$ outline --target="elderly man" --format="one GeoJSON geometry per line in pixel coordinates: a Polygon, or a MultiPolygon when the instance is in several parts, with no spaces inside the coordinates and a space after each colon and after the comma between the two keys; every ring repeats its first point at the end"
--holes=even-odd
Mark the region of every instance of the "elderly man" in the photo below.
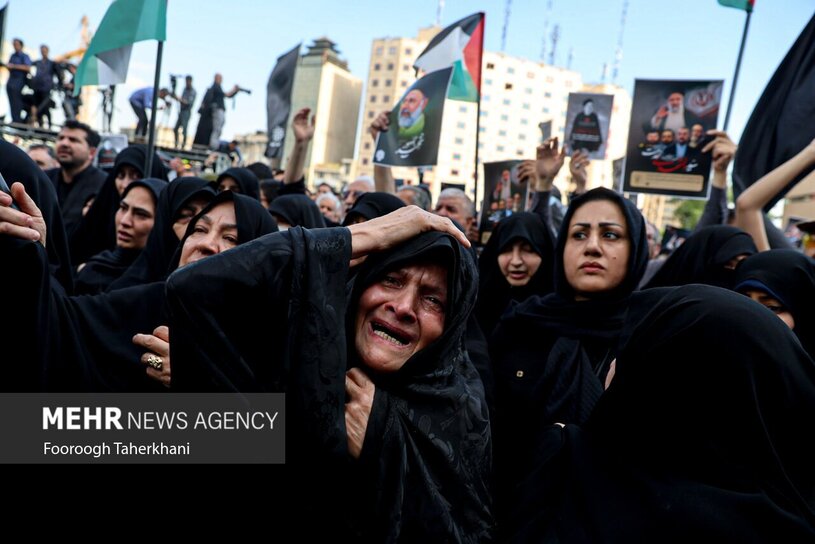
{"type": "Polygon", "coordinates": [[[684,94],[680,92],[673,92],[668,97],[666,104],[662,105],[651,119],[650,123],[652,128],[659,131],[672,130],[676,134],[681,127],[690,127],[698,122],[696,117],[684,107],[684,94]]]}
{"type": "Polygon", "coordinates": [[[475,224],[475,208],[472,200],[468,197],[464,191],[456,188],[447,188],[440,192],[434,212],[436,214],[440,216],[449,218],[457,222],[471,240],[477,240],[477,231],[472,232],[475,224]]]}
{"type": "Polygon", "coordinates": [[[346,214],[354,204],[359,196],[365,193],[375,191],[375,187],[374,180],[369,176],[359,176],[344,189],[342,193],[344,205],[344,211],[346,214]]]}
{"type": "Polygon", "coordinates": [[[50,169],[59,167],[54,151],[48,146],[44,144],[34,144],[29,147],[27,154],[44,172],[50,169]]]}
{"type": "Polygon", "coordinates": [[[424,129],[425,123],[424,110],[428,103],[428,99],[420,89],[413,89],[406,95],[402,101],[398,119],[399,129],[398,133],[400,140],[404,140],[412,138],[421,133],[424,129]]]}

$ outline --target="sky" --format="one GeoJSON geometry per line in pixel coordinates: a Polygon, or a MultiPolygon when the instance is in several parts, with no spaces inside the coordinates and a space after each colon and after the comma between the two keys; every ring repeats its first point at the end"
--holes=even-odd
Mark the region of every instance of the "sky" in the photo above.
{"type": "MultiPolygon", "coordinates": [[[[253,91],[251,95],[238,94],[233,105],[228,99],[224,138],[266,129],[265,94],[266,82],[278,56],[300,42],[307,46],[314,39],[325,35],[335,42],[352,73],[365,82],[371,53],[371,43],[374,38],[415,36],[418,28],[431,25],[437,20],[438,0],[413,0],[404,4],[379,0],[340,2],[333,0],[230,0],[169,0],[167,38],[161,70],[161,86],[169,86],[169,73],[193,75],[200,99],[217,71],[224,75],[224,90],[236,84],[253,91]]],[[[623,39],[623,57],[616,83],[633,93],[634,79],[725,79],[724,101],[728,99],[745,19],[744,11],[719,6],[716,0],[629,0],[623,39]]],[[[486,12],[485,49],[500,52],[506,23],[506,54],[539,60],[544,39],[557,24],[560,32],[553,64],[566,67],[571,53],[571,68],[581,73],[585,83],[600,82],[604,62],[609,64],[609,80],[620,31],[623,0],[515,0],[510,3],[510,14],[506,19],[507,1],[446,0],[440,18],[443,27],[478,10],[486,12]]],[[[750,27],[730,125],[730,132],[737,140],[768,80],[815,11],[814,0],[757,0],[750,27]]],[[[38,44],[49,44],[53,56],[79,47],[81,15],[87,15],[94,30],[110,2],[103,0],[10,0],[6,24],[6,38],[21,37],[38,58],[38,44]]],[[[140,87],[151,85],[154,78],[156,42],[143,42],[135,45],[127,82],[118,88],[114,127],[134,125],[136,119],[126,97],[140,87]]],[[[0,112],[7,111],[5,91],[0,99],[0,112]]],[[[552,41],[546,39],[547,63],[552,41]]],[[[189,127],[194,131],[197,114],[189,127]]]]}

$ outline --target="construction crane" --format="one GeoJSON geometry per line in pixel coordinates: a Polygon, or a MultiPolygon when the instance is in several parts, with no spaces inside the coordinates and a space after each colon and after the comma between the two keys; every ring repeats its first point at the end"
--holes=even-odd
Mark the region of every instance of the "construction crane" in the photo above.
{"type": "Polygon", "coordinates": [[[86,51],[90,42],[89,21],[86,15],[81,18],[81,30],[80,47],[57,56],[53,60],[58,63],[62,63],[76,57],[82,57],[86,51]]]}

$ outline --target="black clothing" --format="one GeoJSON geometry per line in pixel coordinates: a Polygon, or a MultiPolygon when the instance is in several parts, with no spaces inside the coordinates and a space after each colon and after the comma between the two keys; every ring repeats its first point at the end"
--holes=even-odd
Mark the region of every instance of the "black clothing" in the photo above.
{"type": "Polygon", "coordinates": [[[61,168],[49,169],[46,173],[53,185],[59,200],[66,232],[69,238],[78,227],[82,219],[82,211],[89,198],[94,197],[98,194],[105,181],[107,174],[103,171],[93,166],[88,166],[86,169],[75,175],[71,183],[66,183],[62,175],[61,168]]]}
{"type": "MultiPolygon", "coordinates": [[[[115,160],[114,166],[98,193],[94,202],[87,214],[81,221],[78,227],[69,238],[72,262],[77,265],[87,261],[92,256],[103,251],[113,249],[116,243],[115,222],[115,215],[120,203],[120,196],[116,187],[115,181],[119,171],[124,165],[129,165],[143,175],[146,160],[146,147],[142,145],[131,145],[119,153],[115,160]]],[[[149,177],[167,181],[167,171],[158,155],[154,154],[151,173],[149,177]]]]}
{"type": "Polygon", "coordinates": [[[287,469],[297,474],[291,489],[293,510],[313,510],[307,517],[321,521],[304,529],[343,541],[481,542],[489,539],[491,532],[490,500],[487,488],[490,438],[489,424],[482,386],[461,345],[464,328],[475,297],[475,266],[470,256],[450,236],[427,232],[389,251],[370,255],[349,286],[350,299],[345,285],[351,248],[350,232],[345,229],[304,229],[298,227],[260,240],[173,274],[168,281],[168,298],[172,311],[174,387],[189,391],[287,391],[287,469]],[[401,264],[430,258],[448,265],[448,299],[445,329],[439,338],[413,356],[397,372],[371,375],[376,391],[360,460],[349,460],[344,418],[346,368],[360,364],[354,346],[355,305],[364,289],[401,264]],[[256,308],[266,310],[263,326],[253,323],[256,308]],[[234,269],[251,270],[252,274],[235,275],[234,269]]]}
{"type": "Polygon", "coordinates": [[[490,342],[490,354],[495,366],[496,402],[494,422],[497,512],[504,517],[514,494],[513,487],[529,473],[535,460],[533,446],[546,427],[555,422],[580,424],[585,422],[603,391],[603,381],[616,354],[619,334],[623,325],[629,299],[646,268],[648,251],[645,222],[634,204],[615,192],[605,189],[594,189],[576,198],[567,210],[555,248],[554,292],[544,297],[534,296],[517,305],[502,318],[490,342]],[[626,274],[620,285],[609,291],[594,294],[590,300],[576,301],[574,291],[566,278],[564,267],[564,250],[571,220],[576,210],[586,203],[599,199],[614,202],[624,214],[630,243],[630,252],[626,274]]]}
{"type": "MultiPolygon", "coordinates": [[[[86,294],[95,294],[106,291],[112,282],[120,277],[133,263],[141,253],[143,249],[125,249],[118,246],[114,249],[102,252],[89,259],[81,271],[77,272],[75,294],[79,295],[86,294]]],[[[155,206],[159,198],[159,194],[167,187],[167,181],[151,178],[137,180],[128,185],[123,194],[122,199],[135,187],[142,187],[147,189],[153,197],[155,206]]]]}
{"type": "Polygon", "coordinates": [[[538,215],[528,212],[520,212],[500,221],[492,234],[479,259],[479,274],[480,282],[478,299],[476,304],[475,313],[482,331],[489,338],[501,317],[513,301],[521,302],[534,295],[542,296],[551,292],[553,287],[554,253],[554,243],[547,227],[538,215]],[[526,242],[541,258],[541,263],[536,272],[524,287],[511,287],[498,265],[498,256],[505,251],[511,251],[513,243],[520,240],[526,242]]]}
{"type": "MultiPolygon", "coordinates": [[[[47,227],[46,253],[50,272],[66,292],[71,293],[73,289],[73,273],[69,253],[65,226],[55,190],[46,175],[28,156],[25,152],[16,146],[0,139],[0,171],[9,186],[18,181],[24,185],[26,192],[40,209],[47,227]]],[[[11,283],[2,285],[12,286],[15,284],[11,283]]]]}
{"type": "Polygon", "coordinates": [[[712,285],[729,289],[733,287],[735,271],[724,267],[732,259],[740,255],[751,255],[757,252],[754,242],[749,234],[735,227],[724,225],[718,225],[701,229],[695,232],[678,248],[671,255],[645,287],[646,288],[687,285],[694,283],[712,285]]]}
{"type": "Polygon", "coordinates": [[[381,192],[369,192],[360,195],[346,215],[342,223],[345,226],[352,224],[357,218],[361,217],[366,221],[383,216],[405,206],[404,202],[393,194],[381,192]]]}
{"type": "Polygon", "coordinates": [[[815,265],[811,259],[794,250],[783,250],[779,249],[758,253],[743,261],[737,270],[734,290],[741,292],[751,289],[760,289],[779,301],[792,314],[794,321],[793,331],[810,356],[815,360],[815,265]]]}
{"type": "Polygon", "coordinates": [[[240,193],[252,198],[259,200],[259,181],[257,177],[249,168],[238,167],[227,169],[219,175],[215,183],[216,188],[224,178],[228,177],[234,179],[240,187],[240,193]]]}
{"type": "Polygon", "coordinates": [[[201,197],[209,201],[214,197],[215,192],[206,180],[195,177],[183,177],[172,181],[160,195],[156,208],[155,222],[144,249],[127,271],[108,286],[112,290],[164,280],[172,272],[170,265],[180,242],[173,228],[174,223],[178,220],[183,207],[193,199],[201,197]]]}
{"type": "Polygon", "coordinates": [[[716,541],[732,543],[811,542],[815,539],[815,470],[811,461],[815,451],[811,442],[801,438],[815,415],[815,366],[781,321],[745,297],[714,287],[695,285],[669,289],[648,290],[633,295],[612,382],[583,428],[575,425],[547,428],[537,446],[536,468],[518,489],[517,500],[509,506],[513,513],[512,542],[595,542],[599,543],[716,541]]]}
{"type": "Polygon", "coordinates": [[[268,209],[271,214],[281,219],[293,227],[298,226],[309,229],[314,228],[325,228],[325,222],[321,212],[317,206],[308,196],[299,194],[290,194],[286,195],[280,195],[271,202],[268,209]]]}

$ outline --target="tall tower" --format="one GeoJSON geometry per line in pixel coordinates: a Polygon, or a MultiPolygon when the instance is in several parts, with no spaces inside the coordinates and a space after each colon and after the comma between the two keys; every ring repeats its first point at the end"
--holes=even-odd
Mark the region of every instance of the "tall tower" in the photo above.
{"type": "MultiPolygon", "coordinates": [[[[295,74],[292,93],[292,115],[301,108],[309,107],[316,116],[315,134],[306,157],[305,174],[307,182],[313,187],[319,180],[333,181],[338,186],[343,179],[342,163],[353,158],[362,89],[362,81],[350,73],[347,62],[340,58],[336,44],[325,36],[315,40],[306,53],[300,57],[295,74]]],[[[294,144],[294,136],[289,125],[284,148],[284,166],[294,144]]]]}

